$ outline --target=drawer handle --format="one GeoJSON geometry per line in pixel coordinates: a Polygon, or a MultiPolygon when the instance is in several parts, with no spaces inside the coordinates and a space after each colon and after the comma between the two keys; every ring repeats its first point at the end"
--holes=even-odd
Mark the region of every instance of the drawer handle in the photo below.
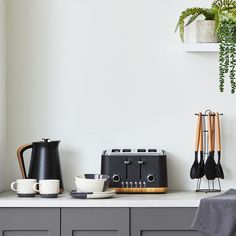
{"type": "Polygon", "coordinates": [[[124,164],[128,165],[129,163],[130,165],[130,161],[126,160],[125,159],[124,164]]]}

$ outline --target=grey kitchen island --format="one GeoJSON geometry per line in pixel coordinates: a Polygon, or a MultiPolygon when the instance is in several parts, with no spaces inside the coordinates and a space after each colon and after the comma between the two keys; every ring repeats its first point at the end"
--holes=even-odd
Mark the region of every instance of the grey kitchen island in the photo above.
{"type": "Polygon", "coordinates": [[[0,236],[98,236],[193,236],[202,235],[191,229],[191,224],[200,201],[202,198],[214,195],[210,194],[190,192],[170,192],[166,194],[120,194],[110,199],[82,199],[84,200],[73,199],[66,194],[62,194],[58,199],[43,199],[38,196],[34,198],[19,198],[13,193],[9,192],[0,193],[0,236]]]}

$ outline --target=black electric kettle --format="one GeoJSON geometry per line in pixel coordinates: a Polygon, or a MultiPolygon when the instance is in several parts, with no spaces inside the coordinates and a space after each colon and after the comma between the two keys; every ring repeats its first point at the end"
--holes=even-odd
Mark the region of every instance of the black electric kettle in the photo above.
{"type": "Polygon", "coordinates": [[[18,148],[17,153],[17,155],[21,171],[23,178],[37,179],[38,181],[42,179],[59,179],[60,181],[60,193],[62,193],[64,189],[63,184],[61,169],[60,163],[59,150],[58,148],[60,141],[51,141],[48,139],[43,139],[43,141],[35,142],[31,144],[27,144],[22,146],[18,148]],[[23,154],[26,150],[32,148],[31,157],[28,174],[28,176],[27,177],[25,166],[23,155],[23,154]]]}

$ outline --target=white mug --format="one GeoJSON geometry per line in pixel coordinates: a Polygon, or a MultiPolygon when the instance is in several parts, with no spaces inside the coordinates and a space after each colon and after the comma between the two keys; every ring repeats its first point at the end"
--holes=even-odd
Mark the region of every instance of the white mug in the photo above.
{"type": "Polygon", "coordinates": [[[12,190],[17,192],[19,197],[31,197],[35,196],[36,191],[34,190],[33,185],[38,181],[35,179],[17,179],[16,181],[11,183],[11,188],[12,190]]]}
{"type": "Polygon", "coordinates": [[[60,181],[56,179],[45,179],[43,180],[39,180],[39,183],[34,183],[33,187],[34,191],[39,192],[42,197],[49,197],[47,198],[53,197],[57,197],[58,193],[59,195],[60,187],[60,181]],[[39,185],[38,189],[37,190],[37,185],[39,185]]]}

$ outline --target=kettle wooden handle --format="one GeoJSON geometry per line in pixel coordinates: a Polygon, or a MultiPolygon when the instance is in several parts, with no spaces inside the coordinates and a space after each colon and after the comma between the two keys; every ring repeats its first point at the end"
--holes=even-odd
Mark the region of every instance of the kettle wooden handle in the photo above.
{"type": "Polygon", "coordinates": [[[26,151],[28,149],[32,148],[32,144],[26,144],[22,146],[17,149],[17,157],[19,162],[21,173],[23,178],[25,179],[27,178],[25,166],[23,155],[24,151],[26,151]]]}

